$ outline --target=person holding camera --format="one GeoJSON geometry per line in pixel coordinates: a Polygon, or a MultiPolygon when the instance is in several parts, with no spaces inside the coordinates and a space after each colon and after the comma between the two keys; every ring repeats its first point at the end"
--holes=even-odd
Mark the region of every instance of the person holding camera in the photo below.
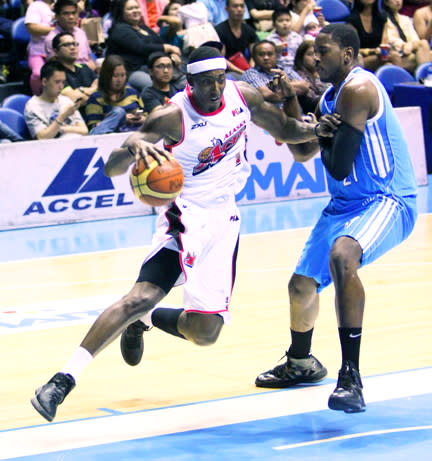
{"type": "Polygon", "coordinates": [[[98,90],[91,94],[85,107],[86,119],[87,126],[89,127],[91,135],[111,133],[116,132],[133,131],[137,130],[144,120],[146,116],[143,105],[142,99],[136,90],[127,84],[127,75],[124,61],[119,55],[109,55],[104,61],[101,67],[98,83],[98,90]]]}

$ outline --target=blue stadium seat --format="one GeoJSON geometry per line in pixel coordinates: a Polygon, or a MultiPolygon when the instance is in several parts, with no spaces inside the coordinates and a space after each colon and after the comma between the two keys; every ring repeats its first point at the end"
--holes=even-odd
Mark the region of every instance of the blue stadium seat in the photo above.
{"type": "Polygon", "coordinates": [[[331,23],[334,22],[343,22],[348,17],[350,13],[350,9],[343,3],[339,0],[319,0],[316,2],[318,6],[322,7],[322,12],[326,20],[331,23]]]}
{"type": "Polygon", "coordinates": [[[30,135],[25,121],[24,115],[12,109],[0,107],[0,120],[10,127],[12,129],[19,134],[25,139],[30,139],[30,135]]]}
{"type": "Polygon", "coordinates": [[[375,74],[385,88],[391,98],[393,91],[395,84],[400,83],[414,82],[415,78],[407,71],[401,67],[395,65],[389,64],[380,67],[376,70],[375,74]]]}
{"type": "Polygon", "coordinates": [[[3,100],[2,105],[1,107],[13,109],[21,113],[22,114],[24,114],[24,109],[27,102],[31,97],[27,95],[23,94],[14,94],[7,97],[3,100]]]}
{"type": "Polygon", "coordinates": [[[430,77],[432,77],[432,62],[428,62],[422,64],[418,66],[415,72],[415,77],[417,81],[423,80],[424,79],[429,76],[430,77]]]}
{"type": "Polygon", "coordinates": [[[20,67],[25,69],[28,68],[27,57],[27,53],[26,49],[31,37],[26,28],[24,21],[25,21],[25,17],[21,17],[13,22],[12,27],[12,38],[15,43],[17,47],[18,57],[18,63],[20,67]]]}

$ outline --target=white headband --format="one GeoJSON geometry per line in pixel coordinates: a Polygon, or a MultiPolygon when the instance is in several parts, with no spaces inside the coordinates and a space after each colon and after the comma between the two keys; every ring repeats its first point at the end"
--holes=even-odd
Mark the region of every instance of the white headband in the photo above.
{"type": "Polygon", "coordinates": [[[187,65],[187,73],[192,74],[196,74],[209,71],[216,70],[225,70],[227,67],[226,61],[224,57],[213,57],[215,58],[210,58],[198,61],[192,63],[187,65]]]}

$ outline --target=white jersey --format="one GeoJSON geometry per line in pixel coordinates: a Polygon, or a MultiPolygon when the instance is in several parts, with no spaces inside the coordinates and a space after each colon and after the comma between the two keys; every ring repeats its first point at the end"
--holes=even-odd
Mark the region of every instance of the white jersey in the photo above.
{"type": "Polygon", "coordinates": [[[184,177],[184,189],[179,197],[203,207],[220,204],[234,200],[236,194],[243,188],[250,173],[250,166],[246,159],[246,129],[251,117],[249,110],[235,83],[227,79],[221,106],[217,111],[210,113],[203,113],[194,105],[189,87],[173,96],[170,101],[176,104],[182,110],[183,124],[183,133],[182,140],[176,144],[164,147],[171,152],[183,167],[184,177]]]}

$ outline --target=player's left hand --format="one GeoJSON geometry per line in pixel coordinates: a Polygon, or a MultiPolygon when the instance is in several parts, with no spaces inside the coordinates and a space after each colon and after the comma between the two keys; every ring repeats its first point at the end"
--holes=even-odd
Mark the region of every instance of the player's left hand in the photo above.
{"type": "MultiPolygon", "coordinates": [[[[339,127],[342,121],[340,115],[336,113],[332,114],[326,114],[321,116],[318,124],[316,130],[316,134],[320,137],[333,137],[335,133],[339,127]]],[[[315,120],[316,122],[316,117],[315,120]]]]}

